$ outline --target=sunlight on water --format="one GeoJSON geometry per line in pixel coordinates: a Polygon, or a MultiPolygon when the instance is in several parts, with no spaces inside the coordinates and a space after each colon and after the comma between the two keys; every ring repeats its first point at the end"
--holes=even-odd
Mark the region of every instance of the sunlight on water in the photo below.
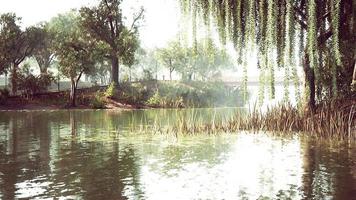
{"type": "Polygon", "coordinates": [[[238,136],[227,136],[215,138],[216,139],[231,140],[230,144],[225,148],[230,148],[217,164],[211,165],[203,160],[190,163],[181,163],[182,167],[181,169],[172,168],[162,172],[162,160],[149,161],[142,166],[142,183],[146,189],[147,199],[193,199],[197,197],[204,199],[236,199],[246,197],[254,199],[261,197],[271,197],[275,196],[280,192],[291,191],[295,192],[292,198],[300,198],[300,194],[298,190],[302,183],[302,161],[300,155],[300,146],[299,142],[295,140],[289,141],[283,144],[282,141],[275,140],[265,135],[249,135],[242,134],[238,136]]]}

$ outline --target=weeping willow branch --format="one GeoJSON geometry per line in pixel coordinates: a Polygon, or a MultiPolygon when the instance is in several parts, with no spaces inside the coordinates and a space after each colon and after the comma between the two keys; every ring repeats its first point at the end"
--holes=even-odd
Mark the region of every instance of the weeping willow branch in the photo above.
{"type": "Polygon", "coordinates": [[[259,99],[264,99],[264,90],[268,84],[271,99],[275,97],[275,70],[279,67],[285,67],[284,74],[285,99],[291,97],[287,89],[292,79],[295,87],[295,96],[298,101],[301,99],[300,87],[297,67],[294,63],[299,62],[298,67],[300,67],[301,61],[304,56],[308,57],[304,73],[313,73],[312,80],[305,86],[312,88],[309,98],[314,98],[314,88],[321,84],[325,84],[321,80],[325,79],[323,70],[326,69],[325,55],[325,48],[332,48],[333,55],[336,65],[334,70],[329,69],[328,76],[332,77],[333,82],[332,85],[335,96],[337,91],[337,76],[338,68],[342,63],[342,59],[340,49],[340,26],[340,21],[344,21],[345,16],[349,16],[351,14],[345,14],[345,4],[353,6],[349,1],[341,0],[257,0],[180,0],[185,14],[189,14],[193,19],[193,34],[196,38],[197,25],[196,21],[198,17],[202,17],[206,25],[211,22],[216,26],[222,43],[231,42],[233,43],[238,56],[238,63],[242,65],[245,71],[246,66],[245,62],[246,54],[252,51],[257,51],[259,67],[261,71],[260,76],[260,86],[259,99]],[[298,32],[299,37],[295,36],[298,32]],[[298,47],[299,51],[295,51],[298,47]]]}
{"type": "Polygon", "coordinates": [[[273,99],[275,98],[275,83],[274,70],[275,66],[274,51],[276,48],[276,5],[274,1],[275,0],[268,0],[268,4],[267,25],[267,35],[266,44],[268,57],[267,66],[269,70],[270,90],[270,98],[273,99]]]}

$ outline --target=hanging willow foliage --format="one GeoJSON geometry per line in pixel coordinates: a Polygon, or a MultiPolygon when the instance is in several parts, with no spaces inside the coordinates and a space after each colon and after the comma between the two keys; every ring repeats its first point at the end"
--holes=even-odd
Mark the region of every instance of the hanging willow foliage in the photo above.
{"type": "Polygon", "coordinates": [[[292,63],[293,57],[293,53],[292,49],[294,46],[294,28],[292,10],[292,0],[287,0],[286,5],[286,24],[285,24],[287,29],[286,34],[286,40],[285,38],[286,43],[284,55],[284,59],[285,67],[284,65],[285,70],[284,85],[284,101],[289,101],[289,80],[290,74],[289,70],[290,66],[294,65],[294,63],[292,63]]]}
{"type": "Polygon", "coordinates": [[[286,29],[289,27],[286,27],[286,7],[285,0],[278,0],[276,3],[276,15],[277,15],[275,19],[276,21],[276,29],[277,27],[276,35],[276,39],[277,59],[277,64],[279,68],[284,67],[284,59],[285,61],[283,54],[284,56],[285,46],[285,41],[286,29]],[[277,14],[278,12],[278,16],[277,14]]]}
{"type": "Polygon", "coordinates": [[[336,63],[339,67],[342,63],[341,62],[341,55],[339,45],[339,34],[340,16],[340,0],[330,0],[331,3],[332,21],[333,36],[332,37],[333,49],[335,56],[336,63]]]}
{"type": "MultiPolygon", "coordinates": [[[[222,43],[225,44],[228,40],[233,43],[238,56],[238,63],[246,68],[244,57],[246,60],[246,48],[257,50],[257,55],[259,67],[261,71],[260,76],[260,95],[259,99],[264,99],[264,89],[268,83],[270,96],[273,99],[275,95],[275,71],[278,67],[284,67],[285,77],[284,76],[285,100],[290,95],[287,89],[292,79],[296,92],[295,96],[299,101],[301,98],[299,77],[296,62],[302,64],[301,59],[304,55],[308,56],[309,63],[305,65],[305,69],[310,67],[315,75],[315,83],[321,84],[320,74],[325,68],[326,63],[322,60],[325,56],[321,48],[327,48],[331,45],[335,57],[336,69],[332,70],[333,82],[333,90],[337,91],[336,75],[338,70],[337,66],[341,66],[341,54],[339,48],[339,33],[341,5],[341,0],[309,0],[305,1],[301,0],[194,0],[181,0],[184,14],[192,16],[195,22],[199,16],[193,14],[199,12],[207,25],[212,19],[217,29],[222,43]],[[332,29],[331,43],[329,37],[323,40],[323,34],[328,32],[332,29]],[[323,26],[325,26],[327,30],[323,30],[323,26]],[[318,44],[320,40],[323,44],[318,44]],[[294,50],[299,49],[299,53],[294,50]],[[294,56],[298,54],[298,59],[294,56]]],[[[193,27],[197,24],[193,22],[193,27]]],[[[192,37],[197,37],[195,33],[192,37]]]]}
{"type": "Polygon", "coordinates": [[[258,62],[260,70],[259,79],[259,98],[258,96],[259,101],[259,105],[262,106],[263,103],[265,98],[265,94],[266,74],[267,62],[266,43],[266,39],[267,19],[267,4],[266,0],[260,0],[258,6],[258,22],[259,26],[258,33],[257,41],[258,49],[258,62]]]}
{"type": "Polygon", "coordinates": [[[270,98],[273,99],[275,98],[275,77],[274,70],[275,66],[274,51],[275,50],[277,45],[276,38],[276,3],[272,0],[268,0],[268,4],[267,25],[267,34],[266,43],[268,59],[267,60],[267,67],[269,71],[269,83],[270,85],[269,90],[270,98]]]}
{"type": "Polygon", "coordinates": [[[340,0],[330,0],[331,4],[332,20],[332,26],[333,32],[332,41],[334,56],[336,62],[333,66],[332,81],[332,85],[333,97],[337,99],[338,94],[337,83],[337,66],[339,66],[342,64],[341,61],[341,55],[339,47],[339,27],[340,21],[339,23],[340,7],[340,0]]]}
{"type": "Polygon", "coordinates": [[[243,34],[242,21],[243,23],[242,18],[243,14],[242,9],[243,11],[242,6],[243,5],[242,1],[237,1],[236,10],[236,20],[234,24],[236,24],[237,30],[236,28],[237,36],[238,36],[236,40],[237,45],[235,45],[235,47],[238,53],[238,63],[240,64],[242,63],[242,59],[243,49],[244,48],[243,43],[244,38],[243,34]]]}
{"type": "Polygon", "coordinates": [[[309,0],[308,3],[308,26],[307,39],[308,51],[309,55],[310,63],[311,68],[315,69],[317,66],[317,26],[316,7],[316,0],[309,0]]]}
{"type": "MultiPolygon", "coordinates": [[[[247,88],[248,76],[248,72],[247,65],[248,65],[246,57],[243,60],[243,79],[242,83],[243,97],[245,103],[247,100],[247,92],[248,92],[247,88]]],[[[246,56],[247,54],[245,53],[244,55],[246,56]]]]}
{"type": "MultiPolygon", "coordinates": [[[[264,101],[265,95],[265,84],[266,78],[265,71],[265,67],[261,67],[260,69],[259,80],[259,84],[258,101],[258,105],[261,106],[262,106],[264,101]]],[[[262,65],[264,65],[263,63],[262,65]]]]}
{"type": "Polygon", "coordinates": [[[255,48],[256,40],[256,28],[255,21],[256,23],[255,6],[255,1],[249,1],[248,9],[249,7],[247,21],[249,22],[247,26],[247,30],[246,33],[248,37],[246,44],[250,49],[252,52],[255,48]]]}

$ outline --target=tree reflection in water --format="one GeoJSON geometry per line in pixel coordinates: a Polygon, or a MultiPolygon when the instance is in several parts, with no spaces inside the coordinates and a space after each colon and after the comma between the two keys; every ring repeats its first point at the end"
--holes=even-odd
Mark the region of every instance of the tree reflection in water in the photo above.
{"type": "MultiPolygon", "coordinates": [[[[353,141],[333,142],[302,137],[288,138],[281,138],[260,134],[243,134],[215,136],[194,136],[174,138],[167,136],[136,135],[132,136],[125,134],[125,129],[143,124],[151,124],[158,119],[163,124],[168,124],[178,117],[194,115],[201,119],[210,118],[194,113],[164,110],[164,111],[128,111],[122,112],[82,111],[28,112],[4,112],[0,114],[0,199],[65,197],[71,199],[81,198],[88,199],[159,199],[168,191],[172,192],[167,197],[173,198],[177,195],[183,198],[196,197],[219,198],[231,196],[238,199],[258,198],[263,199],[349,199],[356,196],[356,146],[353,141]]],[[[200,109],[199,114],[205,113],[200,109]]]]}

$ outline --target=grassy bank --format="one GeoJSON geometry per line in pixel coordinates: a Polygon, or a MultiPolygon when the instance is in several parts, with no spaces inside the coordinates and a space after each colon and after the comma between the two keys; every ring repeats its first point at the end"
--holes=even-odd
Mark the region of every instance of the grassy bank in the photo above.
{"type": "Polygon", "coordinates": [[[106,95],[107,96],[112,96],[112,99],[129,104],[143,105],[151,107],[164,108],[213,107],[229,106],[234,107],[244,105],[242,94],[238,89],[228,86],[221,82],[196,82],[162,81],[159,82],[155,81],[148,81],[144,82],[124,83],[120,85],[116,94],[106,95]]]}
{"type": "MultiPolygon", "coordinates": [[[[201,82],[151,81],[144,81],[146,82],[122,83],[117,88],[109,87],[95,87],[78,89],[76,101],[78,109],[114,109],[121,108],[128,109],[151,108],[176,108],[199,107],[240,106],[244,104],[241,97],[239,90],[225,85],[220,82],[209,83],[201,82]]],[[[45,109],[64,109],[68,108],[69,91],[51,92],[38,93],[31,96],[9,96],[9,93],[4,92],[0,94],[0,110],[45,109]]]]}

